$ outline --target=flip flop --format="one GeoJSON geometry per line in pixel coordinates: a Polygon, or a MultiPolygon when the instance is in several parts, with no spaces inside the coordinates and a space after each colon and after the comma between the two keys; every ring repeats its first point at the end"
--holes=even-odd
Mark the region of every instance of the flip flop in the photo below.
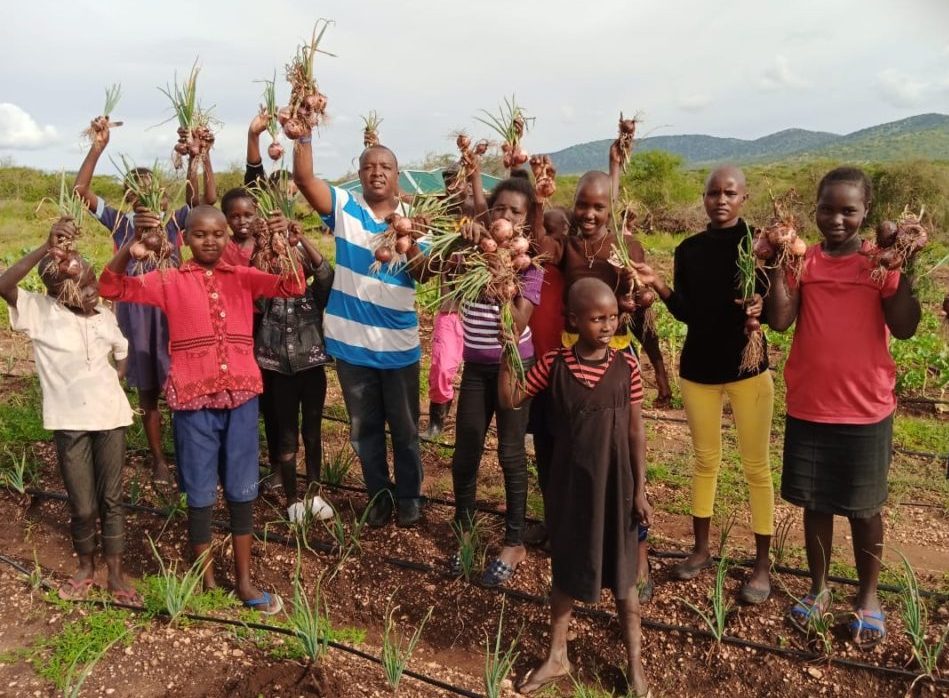
{"type": "Polygon", "coordinates": [[[655,587],[651,573],[642,584],[638,592],[639,600],[641,604],[649,603],[653,598],[655,587]]]}
{"type": "Polygon", "coordinates": [[[818,599],[826,592],[822,592],[817,595],[808,593],[796,603],[791,608],[786,615],[786,619],[790,625],[805,634],[809,634],[811,621],[814,616],[825,613],[829,604],[825,605],[818,599]]]}
{"type": "Polygon", "coordinates": [[[458,578],[462,576],[463,574],[461,555],[460,551],[457,551],[448,558],[447,562],[448,574],[453,577],[458,578]]]}
{"type": "Polygon", "coordinates": [[[573,664],[568,662],[566,673],[548,677],[530,689],[528,685],[532,682],[534,673],[536,669],[532,669],[525,675],[524,679],[516,688],[517,693],[524,695],[529,695],[541,690],[547,686],[570,676],[574,670],[573,664]]]}
{"type": "Polygon", "coordinates": [[[275,615],[283,610],[283,599],[278,595],[264,591],[261,596],[255,599],[244,600],[242,603],[246,607],[258,611],[261,615],[268,616],[275,615]]]}
{"type": "Polygon", "coordinates": [[[505,563],[499,558],[495,558],[484,571],[481,580],[482,586],[489,587],[496,587],[506,582],[512,578],[516,570],[518,565],[510,565],[505,563]]]}
{"type": "Polygon", "coordinates": [[[142,605],[142,599],[135,589],[120,589],[118,590],[110,591],[111,598],[115,602],[128,605],[142,605]]]}
{"type": "Polygon", "coordinates": [[[854,613],[854,617],[848,626],[853,643],[861,650],[868,650],[878,645],[886,636],[885,617],[882,611],[872,611],[868,609],[857,609],[854,613]],[[870,633],[870,640],[861,640],[864,633],[870,633]]]}
{"type": "Polygon", "coordinates": [[[58,591],[58,595],[60,599],[68,601],[82,601],[87,599],[94,585],[93,578],[88,578],[78,581],[70,578],[59,587],[58,591]]]}

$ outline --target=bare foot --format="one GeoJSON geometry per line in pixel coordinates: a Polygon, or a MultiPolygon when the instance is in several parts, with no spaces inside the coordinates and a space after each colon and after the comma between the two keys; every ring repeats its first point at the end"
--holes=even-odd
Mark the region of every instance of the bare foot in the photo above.
{"type": "Polygon", "coordinates": [[[526,549],[523,545],[518,545],[516,546],[504,546],[499,553],[498,557],[501,561],[510,566],[516,567],[527,558],[526,549]]]}
{"type": "Polygon", "coordinates": [[[168,465],[164,458],[153,457],[152,468],[152,482],[160,486],[169,486],[174,482],[168,465]]]}
{"type": "Polygon", "coordinates": [[[712,562],[710,553],[707,551],[694,551],[683,561],[673,566],[671,571],[674,579],[681,580],[689,580],[694,578],[704,569],[711,566],[712,562]]]}
{"type": "Polygon", "coordinates": [[[517,691],[522,694],[528,695],[537,691],[545,686],[573,673],[573,665],[568,661],[565,663],[552,659],[548,658],[544,663],[529,672],[525,678],[524,682],[517,687],[517,691]]]}

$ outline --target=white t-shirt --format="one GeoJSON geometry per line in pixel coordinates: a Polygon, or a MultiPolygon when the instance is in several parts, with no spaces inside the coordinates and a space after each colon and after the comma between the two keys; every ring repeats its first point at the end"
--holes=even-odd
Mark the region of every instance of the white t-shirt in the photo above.
{"type": "Polygon", "coordinates": [[[9,309],[11,327],[28,335],[32,341],[35,361],[43,396],[43,427],[49,430],[102,431],[130,425],[132,421],[132,411],[109,356],[121,361],[128,353],[128,343],[119,328],[114,314],[101,304],[96,307],[97,313],[88,317],[77,315],[49,296],[18,289],[16,306],[9,309]]]}

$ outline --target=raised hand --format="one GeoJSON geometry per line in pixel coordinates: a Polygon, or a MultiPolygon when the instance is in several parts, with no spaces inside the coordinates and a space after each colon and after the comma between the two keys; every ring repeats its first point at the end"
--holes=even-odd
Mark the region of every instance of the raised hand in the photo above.
{"type": "Polygon", "coordinates": [[[249,126],[249,133],[255,136],[259,136],[268,129],[270,120],[265,110],[263,108],[252,120],[249,126]]]}

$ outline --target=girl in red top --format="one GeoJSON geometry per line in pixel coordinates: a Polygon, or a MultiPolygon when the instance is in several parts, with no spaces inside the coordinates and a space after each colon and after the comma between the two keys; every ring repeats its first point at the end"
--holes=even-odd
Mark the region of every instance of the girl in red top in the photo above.
{"type": "MultiPolygon", "coordinates": [[[[254,298],[300,296],[304,290],[302,271],[281,278],[250,267],[234,266],[220,260],[228,239],[226,216],[212,206],[198,206],[189,213],[183,238],[193,257],[177,269],[150,272],[135,278],[126,275],[131,246],[137,242],[144,229],[158,225],[158,218],[150,214],[136,215],[135,234],[118,251],[100,277],[100,293],[105,298],[161,307],[168,319],[171,366],[164,390],[172,416],[179,485],[187,497],[189,541],[197,558],[210,548],[212,511],[220,478],[228,505],[235,565],[236,593],[245,605],[266,614],[277,613],[283,607],[280,598],[255,588],[250,578],[253,506],[258,490],[258,396],[262,390],[261,374],[254,356],[252,326],[254,298]]],[[[216,587],[210,556],[205,559],[204,587],[216,587]]],[[[273,232],[286,234],[285,228],[273,232]]]]}
{"type": "Polygon", "coordinates": [[[795,334],[786,367],[787,411],[781,497],[804,509],[804,534],[811,580],[810,592],[789,610],[788,621],[806,633],[813,618],[828,611],[832,601],[827,582],[835,514],[849,518],[859,584],[850,630],[855,644],[864,650],[881,642],[886,631],[877,592],[883,545],[882,507],[886,503],[895,398],[895,365],[887,347],[890,334],[901,340],[914,336],[920,317],[920,305],[914,294],[911,275],[891,270],[880,283],[871,278],[872,265],[865,253],[870,245],[859,237],[873,198],[869,178],[859,169],[843,167],[831,171],[819,182],[816,221],[824,240],[808,249],[800,282],[792,285],[783,273],[772,270],[767,312],[771,328],[781,332],[797,321],[795,334]]]}

